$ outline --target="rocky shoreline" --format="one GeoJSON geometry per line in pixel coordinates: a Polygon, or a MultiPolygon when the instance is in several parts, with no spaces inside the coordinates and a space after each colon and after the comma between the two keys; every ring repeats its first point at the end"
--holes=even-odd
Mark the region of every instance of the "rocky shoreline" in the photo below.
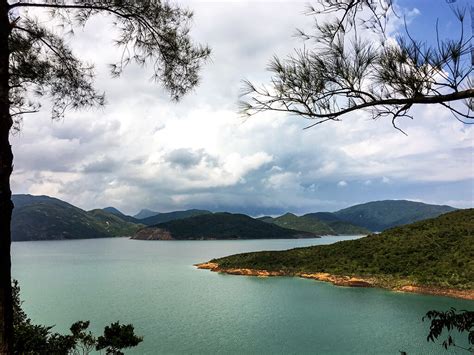
{"type": "Polygon", "coordinates": [[[193,265],[199,269],[205,269],[214,272],[224,273],[234,275],[265,277],[285,276],[306,278],[325,282],[329,282],[336,286],[353,287],[376,287],[398,292],[406,292],[442,296],[464,299],[469,300],[474,300],[474,290],[447,289],[430,286],[411,285],[395,286],[390,286],[376,278],[365,278],[334,275],[327,273],[289,273],[282,271],[276,271],[260,270],[244,268],[220,268],[218,263],[208,262],[193,265]]]}

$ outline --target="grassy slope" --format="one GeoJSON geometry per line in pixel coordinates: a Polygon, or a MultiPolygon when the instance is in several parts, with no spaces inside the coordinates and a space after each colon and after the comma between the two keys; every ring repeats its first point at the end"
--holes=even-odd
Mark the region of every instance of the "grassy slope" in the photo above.
{"type": "Polygon", "coordinates": [[[313,235],[309,233],[282,228],[276,225],[263,222],[242,214],[220,213],[206,214],[178,220],[162,223],[142,229],[139,234],[143,234],[147,229],[151,231],[156,228],[167,231],[172,235],[173,239],[268,239],[306,237],[312,237],[313,235]]]}
{"type": "Polygon", "coordinates": [[[372,276],[393,284],[401,280],[408,280],[416,284],[467,289],[474,289],[474,209],[451,212],[435,218],[388,230],[382,233],[351,241],[344,241],[329,245],[301,248],[284,251],[261,252],[240,254],[213,260],[219,264],[221,268],[242,268],[263,269],[271,271],[284,271],[290,273],[304,272],[308,273],[325,272],[337,275],[364,276],[372,276]]]}

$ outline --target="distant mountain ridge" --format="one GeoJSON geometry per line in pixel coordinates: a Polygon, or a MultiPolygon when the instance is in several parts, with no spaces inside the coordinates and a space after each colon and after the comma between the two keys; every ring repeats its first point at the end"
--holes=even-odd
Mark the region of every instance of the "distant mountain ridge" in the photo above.
{"type": "Polygon", "coordinates": [[[137,219],[142,219],[154,216],[159,214],[159,212],[154,211],[147,209],[143,209],[135,215],[133,217],[137,219]]]}
{"type": "Polygon", "coordinates": [[[186,218],[185,219],[169,221],[140,229],[132,238],[142,240],[196,240],[215,239],[219,240],[226,239],[279,239],[306,238],[316,237],[316,235],[306,232],[283,228],[274,224],[263,222],[243,214],[219,213],[204,214],[186,218]]]}
{"type": "Polygon", "coordinates": [[[141,222],[137,219],[131,216],[127,215],[126,215],[119,210],[113,207],[107,207],[102,209],[102,211],[112,214],[122,219],[123,220],[131,223],[140,224],[141,222]]]}
{"type": "Polygon", "coordinates": [[[264,216],[257,218],[260,220],[269,223],[273,223],[283,227],[312,232],[321,235],[327,234],[332,235],[369,234],[369,232],[382,231],[397,226],[408,224],[427,219],[436,217],[442,214],[456,210],[456,208],[444,205],[432,205],[419,202],[404,200],[381,200],[356,205],[334,212],[322,212],[308,213],[301,216],[297,216],[291,213],[287,213],[278,217],[264,216]]]}
{"type": "Polygon", "coordinates": [[[56,198],[43,195],[18,194],[13,194],[12,199],[15,208],[20,208],[30,204],[43,203],[55,204],[55,205],[67,207],[72,206],[68,203],[56,198]]]}
{"type": "Polygon", "coordinates": [[[405,200],[385,200],[381,201],[375,201],[357,205],[346,208],[333,213],[339,219],[368,229],[372,231],[382,231],[389,228],[403,225],[431,218],[435,218],[442,214],[456,210],[456,209],[450,206],[442,205],[434,205],[405,200]]]}
{"type": "Polygon", "coordinates": [[[15,206],[13,211],[11,227],[13,241],[42,240],[81,239],[84,238],[100,238],[130,235],[143,226],[125,221],[117,215],[100,210],[85,211],[68,203],[55,198],[44,196],[20,195],[13,195],[12,200],[15,206]]]}
{"type": "Polygon", "coordinates": [[[283,215],[275,218],[267,216],[259,218],[262,221],[275,224],[281,227],[313,233],[317,235],[350,235],[367,234],[371,232],[368,229],[358,226],[352,224],[341,220],[335,216],[329,213],[319,213],[309,214],[301,216],[297,216],[291,213],[287,213],[283,215]],[[318,217],[320,214],[325,216],[327,214],[331,215],[331,218],[325,217],[326,221],[318,217]]]}
{"type": "MultiPolygon", "coordinates": [[[[12,222],[12,240],[36,240],[59,239],[96,238],[119,236],[130,236],[144,226],[149,226],[176,221],[170,226],[179,232],[181,223],[184,229],[189,227],[187,219],[202,216],[214,216],[202,219],[204,224],[211,220],[216,224],[236,228],[237,232],[242,230],[239,225],[229,220],[231,214],[221,213],[213,213],[207,210],[194,209],[157,214],[143,219],[138,219],[124,214],[114,207],[85,211],[59,199],[47,196],[13,195],[14,208],[12,222]]],[[[248,219],[286,229],[298,233],[308,233],[315,235],[369,234],[369,230],[380,231],[396,226],[438,216],[443,213],[455,210],[454,207],[433,205],[410,201],[400,200],[387,200],[371,202],[353,206],[334,212],[322,212],[310,213],[300,216],[288,213],[278,217],[265,216],[255,219],[247,216],[243,223],[247,225],[248,219]]],[[[255,235],[254,239],[259,239],[262,235],[255,235]]],[[[225,231],[224,235],[228,235],[231,231],[225,231]]],[[[249,237],[244,230],[245,238],[249,237]]],[[[255,231],[261,231],[259,226],[255,231]]],[[[202,235],[198,238],[208,238],[202,235]]],[[[200,228],[194,224],[193,228],[200,228]]]]}
{"type": "Polygon", "coordinates": [[[124,216],[126,215],[114,207],[108,206],[110,207],[106,207],[102,209],[103,211],[120,216],[124,216]]]}
{"type": "Polygon", "coordinates": [[[189,210],[177,211],[165,213],[160,213],[156,215],[149,217],[138,220],[142,223],[149,226],[170,221],[183,219],[196,216],[208,214],[212,214],[211,211],[195,209],[191,209],[189,210]]]}

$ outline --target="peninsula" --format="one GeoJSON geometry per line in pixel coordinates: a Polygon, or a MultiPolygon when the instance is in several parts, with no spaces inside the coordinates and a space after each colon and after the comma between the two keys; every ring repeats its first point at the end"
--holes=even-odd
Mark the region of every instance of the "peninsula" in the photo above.
{"type": "Polygon", "coordinates": [[[447,213],[438,217],[387,230],[379,234],[373,234],[356,240],[344,241],[329,245],[323,245],[280,251],[267,251],[239,254],[212,260],[206,263],[195,265],[199,268],[236,275],[261,276],[295,276],[330,282],[338,286],[379,287],[397,291],[411,292],[440,295],[474,300],[474,208],[447,213]]]}

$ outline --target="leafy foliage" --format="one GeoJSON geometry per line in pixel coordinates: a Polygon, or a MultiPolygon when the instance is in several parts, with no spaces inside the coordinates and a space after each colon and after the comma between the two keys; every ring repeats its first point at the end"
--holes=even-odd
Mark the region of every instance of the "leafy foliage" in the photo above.
{"type": "Polygon", "coordinates": [[[18,124],[23,114],[37,112],[40,107],[40,101],[34,98],[48,96],[52,103],[52,117],[56,119],[64,117],[65,110],[91,106],[99,106],[104,104],[104,94],[96,91],[93,86],[94,74],[93,65],[84,63],[75,56],[67,44],[64,37],[57,34],[48,26],[19,9],[28,8],[50,9],[50,17],[63,27],[70,28],[69,33],[73,33],[73,27],[84,26],[91,17],[99,14],[110,17],[119,31],[115,44],[122,49],[122,54],[116,63],[111,64],[111,74],[118,77],[129,64],[148,65],[153,69],[153,80],[162,84],[174,100],[178,100],[198,84],[200,67],[210,54],[209,47],[194,44],[189,35],[189,26],[193,15],[190,11],[168,3],[155,0],[137,1],[52,2],[36,3],[29,1],[19,1],[9,5],[9,12],[12,28],[9,39],[10,59],[10,79],[11,113],[18,124]]]}
{"type": "Polygon", "coordinates": [[[263,269],[271,271],[283,271],[289,274],[327,272],[336,275],[375,277],[382,283],[392,286],[405,283],[464,289],[474,289],[474,209],[468,209],[448,213],[435,218],[387,230],[379,234],[373,234],[357,240],[345,241],[332,244],[293,249],[285,251],[267,251],[239,254],[213,260],[222,268],[240,268],[263,269]]]}
{"type": "Polygon", "coordinates": [[[126,325],[122,325],[118,322],[116,322],[104,328],[104,335],[98,337],[97,341],[96,350],[106,349],[106,354],[110,354],[119,355],[123,354],[120,349],[130,348],[138,345],[142,340],[142,338],[135,335],[134,332],[134,327],[130,324],[126,325]]]}
{"type": "Polygon", "coordinates": [[[93,82],[94,74],[92,66],[84,63],[74,56],[69,47],[65,44],[64,39],[46,28],[36,21],[27,17],[23,17],[14,21],[14,27],[9,38],[9,48],[11,48],[9,73],[10,81],[11,113],[18,124],[22,114],[37,112],[41,106],[39,101],[32,98],[48,96],[52,99],[52,118],[62,118],[67,108],[75,109],[85,106],[100,106],[104,104],[104,96],[93,88],[93,82]]]}
{"type": "Polygon", "coordinates": [[[14,280],[12,286],[14,326],[13,354],[87,354],[91,353],[94,349],[99,350],[105,349],[107,354],[124,354],[119,350],[136,346],[144,339],[135,335],[133,324],[122,325],[118,322],[113,323],[109,326],[105,326],[104,334],[96,339],[90,331],[86,331],[90,323],[89,321],[79,321],[74,323],[70,328],[71,334],[63,335],[52,331],[53,326],[35,325],[21,308],[20,289],[18,281],[14,280]]]}
{"type": "Polygon", "coordinates": [[[454,308],[452,308],[448,311],[437,311],[435,310],[429,311],[423,319],[431,320],[430,331],[426,340],[434,342],[441,336],[444,330],[448,330],[448,337],[442,342],[442,346],[446,349],[451,346],[459,347],[471,352],[474,352],[474,312],[465,310],[459,312],[454,308]],[[468,343],[470,344],[470,348],[466,349],[456,344],[451,332],[455,330],[461,333],[466,332],[468,333],[468,343]]]}
{"type": "Polygon", "coordinates": [[[412,118],[409,111],[416,105],[436,104],[447,109],[458,119],[466,123],[472,123],[474,106],[473,71],[470,51],[474,54],[466,22],[466,8],[453,8],[453,13],[459,24],[458,34],[454,38],[442,39],[436,26],[430,45],[416,39],[407,31],[394,40],[387,38],[386,25],[390,18],[398,18],[393,1],[341,0],[319,0],[316,6],[308,8],[307,14],[315,17],[314,33],[297,32],[302,39],[311,43],[311,47],[299,50],[285,59],[274,57],[267,66],[272,76],[270,84],[258,86],[246,80],[242,91],[241,112],[245,115],[252,115],[265,111],[275,111],[293,114],[313,121],[307,128],[329,121],[340,121],[344,115],[357,111],[367,111],[374,119],[386,117],[390,118],[394,127],[399,129],[395,121],[402,117],[412,118]]]}

